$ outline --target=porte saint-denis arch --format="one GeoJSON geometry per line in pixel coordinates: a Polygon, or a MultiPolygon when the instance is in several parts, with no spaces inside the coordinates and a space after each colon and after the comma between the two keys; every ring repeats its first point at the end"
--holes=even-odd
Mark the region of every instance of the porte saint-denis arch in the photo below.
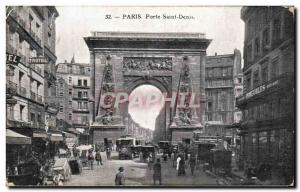
{"type": "Polygon", "coordinates": [[[193,138],[193,131],[204,129],[205,101],[205,62],[206,50],[211,41],[205,38],[205,35],[200,33],[144,33],[100,32],[92,32],[92,35],[84,38],[90,52],[91,74],[91,83],[93,114],[93,122],[90,128],[90,143],[102,143],[109,139],[115,144],[116,140],[126,133],[126,128],[128,117],[128,101],[116,103],[118,99],[124,101],[117,96],[120,95],[130,94],[135,88],[141,85],[148,84],[155,86],[166,96],[165,104],[158,117],[163,120],[155,129],[156,135],[154,140],[168,140],[174,143],[183,141],[188,142],[193,138]],[[190,106],[192,102],[196,107],[190,106]]]}

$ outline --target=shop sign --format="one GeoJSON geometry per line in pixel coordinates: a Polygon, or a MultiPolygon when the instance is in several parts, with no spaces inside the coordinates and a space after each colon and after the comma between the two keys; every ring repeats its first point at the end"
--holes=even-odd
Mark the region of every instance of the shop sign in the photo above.
{"type": "Polygon", "coordinates": [[[258,94],[262,92],[266,89],[266,86],[264,85],[262,85],[260,86],[255,89],[251,91],[246,94],[246,99],[258,94]]]}
{"type": "Polygon", "coordinates": [[[266,89],[270,89],[272,87],[277,86],[275,85],[279,84],[279,80],[277,80],[275,81],[265,85],[262,85],[253,90],[249,92],[245,95],[237,99],[238,101],[242,101],[242,100],[250,98],[266,90],[266,89]]]}
{"type": "Polygon", "coordinates": [[[43,57],[31,57],[29,60],[29,64],[47,64],[48,62],[47,58],[43,57]]]}
{"type": "Polygon", "coordinates": [[[13,54],[7,53],[6,54],[6,63],[11,64],[17,65],[20,61],[22,59],[18,56],[13,54]]]}

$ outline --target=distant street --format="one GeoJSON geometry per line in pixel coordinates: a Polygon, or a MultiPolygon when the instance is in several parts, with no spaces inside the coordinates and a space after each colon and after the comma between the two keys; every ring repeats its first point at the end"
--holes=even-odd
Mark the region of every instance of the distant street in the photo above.
{"type": "MultiPolygon", "coordinates": [[[[89,168],[85,167],[80,175],[72,175],[70,181],[64,183],[65,186],[115,186],[114,179],[119,167],[122,166],[126,169],[124,172],[126,177],[125,185],[129,186],[153,185],[152,177],[153,173],[148,167],[147,163],[142,163],[138,158],[133,160],[118,160],[116,151],[112,153],[112,160],[108,161],[104,152],[102,154],[103,166],[98,166],[96,162],[94,162],[94,169],[90,170],[89,168]]],[[[166,163],[162,162],[162,184],[170,186],[179,185],[217,185],[216,179],[209,176],[201,170],[196,170],[194,176],[191,175],[189,168],[186,171],[186,176],[177,176],[177,172],[175,168],[172,167],[172,163],[170,160],[166,163]]]]}

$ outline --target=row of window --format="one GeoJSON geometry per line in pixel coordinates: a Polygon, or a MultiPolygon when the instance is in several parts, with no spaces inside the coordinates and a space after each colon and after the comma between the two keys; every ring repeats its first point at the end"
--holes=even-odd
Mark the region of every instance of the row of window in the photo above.
{"type": "Polygon", "coordinates": [[[251,63],[253,60],[259,58],[264,53],[270,49],[271,38],[269,37],[272,37],[272,44],[275,44],[280,40],[281,36],[281,22],[280,17],[276,18],[275,18],[272,23],[272,36],[270,32],[270,27],[268,26],[264,29],[263,29],[262,33],[257,36],[256,38],[251,41],[246,45],[245,56],[245,64],[251,63]]]}
{"type": "MultiPolygon", "coordinates": [[[[74,121],[73,123],[78,124],[86,124],[88,121],[88,117],[84,115],[81,116],[77,118],[80,118],[76,120],[78,121],[74,121]]],[[[69,113],[68,115],[68,119],[71,120],[72,120],[72,113],[69,113]]]]}
{"type": "Polygon", "coordinates": [[[273,14],[270,12],[272,8],[265,7],[261,7],[257,9],[256,8],[257,12],[254,14],[252,14],[252,17],[247,21],[246,26],[245,34],[246,40],[250,39],[251,38],[255,35],[257,31],[259,31],[268,23],[269,19],[269,15],[273,14]]]}
{"type": "Polygon", "coordinates": [[[75,65],[71,66],[73,65],[68,65],[68,73],[73,74],[79,74],[83,75],[91,73],[90,72],[90,67],[79,66],[79,68],[75,65]]]}
{"type": "Polygon", "coordinates": [[[272,79],[276,78],[279,74],[279,57],[275,57],[277,58],[272,59],[269,68],[269,61],[266,61],[261,64],[260,67],[251,73],[246,74],[246,78],[245,87],[246,91],[250,91],[250,90],[255,88],[263,84],[272,79]],[[253,79],[253,84],[251,87],[251,81],[253,79]],[[254,75],[253,76],[253,77],[250,76],[254,75]],[[270,72],[269,70],[270,68],[270,72]]]}
{"type": "Polygon", "coordinates": [[[232,62],[232,59],[230,58],[208,58],[206,61],[206,63],[210,64],[211,63],[220,63],[223,62],[221,63],[227,62],[228,63],[232,62]]]}
{"type": "MultiPolygon", "coordinates": [[[[37,123],[35,122],[42,123],[43,121],[42,116],[40,112],[34,113],[35,112],[30,112],[30,116],[28,117],[30,122],[37,123]]],[[[25,115],[28,114],[25,111],[25,105],[19,105],[19,110],[16,110],[19,112],[19,116],[18,120],[22,121],[26,121],[25,115]]],[[[7,118],[10,119],[15,119],[14,116],[15,109],[14,111],[14,106],[10,105],[8,105],[7,110],[7,118]]]]}
{"type": "Polygon", "coordinates": [[[30,114],[30,121],[34,123],[36,122],[41,123],[42,121],[41,115],[40,114],[36,114],[32,112],[30,114]]]}
{"type": "Polygon", "coordinates": [[[258,132],[248,134],[244,137],[242,145],[242,154],[246,155],[254,164],[265,161],[269,159],[276,160],[284,160],[286,155],[285,151],[288,147],[292,145],[292,139],[293,135],[285,129],[279,129],[281,130],[277,130],[258,132]]]}
{"type": "MultiPolygon", "coordinates": [[[[80,86],[88,86],[88,82],[87,79],[78,79],[77,81],[77,85],[80,86]]],[[[72,78],[70,75],[69,80],[69,84],[72,85],[72,81],[73,83],[72,78]]],[[[63,83],[60,85],[63,86],[63,83]]]]}
{"type": "Polygon", "coordinates": [[[248,108],[243,111],[243,120],[259,120],[272,119],[281,117],[285,115],[290,111],[292,110],[288,99],[280,98],[282,99],[273,100],[270,102],[266,103],[262,103],[248,108]]]}
{"type": "Polygon", "coordinates": [[[215,77],[225,77],[232,76],[233,70],[233,68],[231,67],[217,67],[213,68],[206,68],[206,77],[210,78],[215,77]]]}
{"type": "MultiPolygon", "coordinates": [[[[77,94],[78,98],[88,98],[88,91],[78,91],[77,94]]],[[[69,89],[69,95],[72,95],[73,93],[72,89],[69,89]]]]}
{"type": "Polygon", "coordinates": [[[232,112],[208,112],[206,116],[206,121],[220,121],[227,124],[232,123],[232,112]]]}
{"type": "Polygon", "coordinates": [[[221,87],[233,86],[233,81],[230,79],[226,79],[228,80],[207,80],[207,86],[208,88],[221,87]]]}
{"type": "Polygon", "coordinates": [[[90,67],[87,67],[75,65],[69,64],[71,65],[59,64],[58,67],[57,72],[60,73],[58,72],[73,74],[86,75],[90,75],[90,69],[91,71],[90,67]]]}
{"type": "MultiPolygon", "coordinates": [[[[88,102],[84,102],[78,101],[77,104],[77,109],[88,109],[88,102]]],[[[62,112],[60,113],[64,112],[64,106],[61,105],[59,108],[59,112],[62,112]]],[[[69,101],[69,106],[72,106],[72,101],[69,101]]]]}

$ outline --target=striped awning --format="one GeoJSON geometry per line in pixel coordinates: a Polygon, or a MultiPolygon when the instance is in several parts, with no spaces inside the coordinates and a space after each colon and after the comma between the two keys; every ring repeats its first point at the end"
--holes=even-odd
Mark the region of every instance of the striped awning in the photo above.
{"type": "Polygon", "coordinates": [[[6,144],[21,144],[19,145],[27,144],[31,144],[31,138],[20,134],[13,131],[9,129],[6,129],[6,144]]]}

